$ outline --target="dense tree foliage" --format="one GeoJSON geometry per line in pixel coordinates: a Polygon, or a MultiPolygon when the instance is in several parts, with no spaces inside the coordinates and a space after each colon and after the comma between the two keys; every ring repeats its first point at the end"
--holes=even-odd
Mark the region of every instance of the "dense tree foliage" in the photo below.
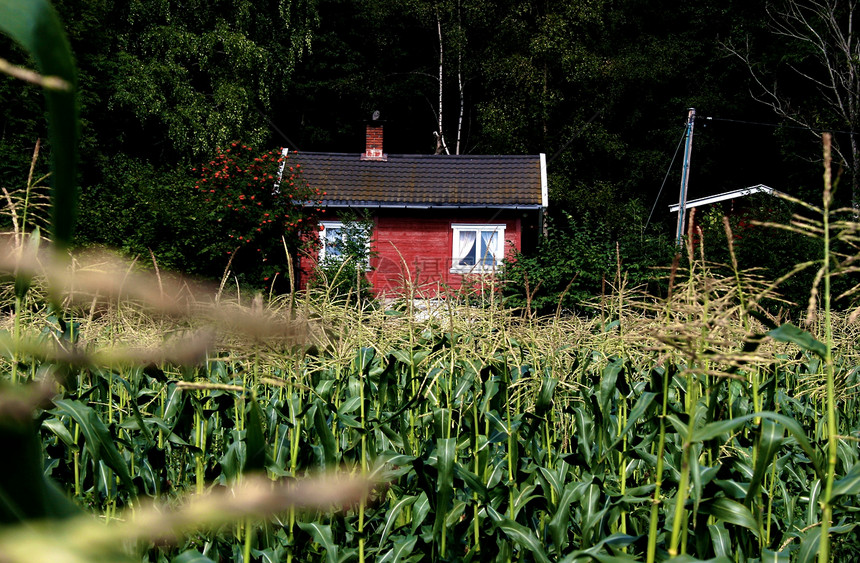
{"type": "MultiPolygon", "coordinates": [[[[298,59],[308,48],[317,16],[315,9],[301,2],[251,2],[240,0],[213,2],[133,1],[55,2],[65,22],[80,71],[83,145],[82,210],[78,239],[83,244],[107,244],[136,254],[152,250],[165,265],[214,276],[227,264],[223,257],[199,252],[214,245],[204,202],[193,191],[196,179],[192,166],[210,160],[218,149],[237,139],[256,148],[271,148],[273,139],[267,115],[292,84],[290,75],[298,59]]],[[[4,78],[0,85],[9,103],[4,104],[2,152],[13,156],[1,171],[3,186],[19,186],[27,171],[22,162],[42,132],[38,90],[4,78]]]]}
{"type": "MultiPolygon", "coordinates": [[[[573,223],[599,245],[672,233],[668,205],[675,196],[680,155],[669,168],[680,140],[688,106],[698,108],[690,198],[762,183],[803,198],[818,199],[815,137],[808,131],[752,125],[779,119],[749,94],[757,79],[729,47],[752,44],[767,64],[783,49],[786,58],[806,61],[807,51],[776,36],[765,5],[737,0],[718,3],[671,0],[504,0],[495,3],[484,0],[265,0],[82,2],[56,0],[80,66],[83,122],[82,175],[83,207],[78,236],[80,244],[107,244],[135,254],[153,251],[165,265],[212,276],[224,270],[224,257],[200,252],[213,232],[200,198],[193,193],[195,165],[210,161],[219,149],[236,140],[261,151],[283,146],[304,150],[361,151],[365,117],[378,108],[385,119],[387,153],[547,153],[549,162],[551,206],[560,226],[573,223]]],[[[34,88],[1,76],[0,186],[21,186],[36,139],[44,137],[41,101],[34,88]]],[[[23,55],[5,40],[0,47],[12,62],[27,64],[23,55]]],[[[799,89],[805,107],[816,107],[816,91],[799,89]]]]}

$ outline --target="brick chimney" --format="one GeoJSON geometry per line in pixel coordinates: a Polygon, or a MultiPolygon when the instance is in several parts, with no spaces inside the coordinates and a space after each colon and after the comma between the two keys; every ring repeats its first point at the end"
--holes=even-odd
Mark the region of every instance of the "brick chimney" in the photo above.
{"type": "Polygon", "coordinates": [[[383,153],[383,129],[382,122],[379,118],[379,112],[375,111],[372,116],[372,120],[367,123],[366,128],[366,150],[361,156],[361,160],[387,161],[387,155],[383,153]]]}

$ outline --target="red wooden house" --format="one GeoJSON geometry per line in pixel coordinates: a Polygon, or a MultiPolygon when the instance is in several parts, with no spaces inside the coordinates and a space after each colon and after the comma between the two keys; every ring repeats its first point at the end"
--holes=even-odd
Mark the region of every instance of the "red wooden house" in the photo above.
{"type": "MultiPolygon", "coordinates": [[[[373,254],[367,275],[376,294],[390,294],[402,291],[405,278],[425,294],[434,295],[440,288],[459,289],[468,279],[495,273],[501,266],[503,258],[534,246],[541,229],[548,200],[545,155],[485,156],[409,155],[387,154],[383,152],[382,124],[372,121],[367,127],[366,152],[357,154],[300,152],[290,156],[291,162],[301,164],[303,178],[326,194],[322,206],[325,210],[321,224],[321,259],[326,255],[327,242],[339,237],[344,212],[361,212],[373,220],[372,245],[373,254]]],[[[301,282],[306,282],[314,264],[306,257],[301,264],[301,282]]]]}

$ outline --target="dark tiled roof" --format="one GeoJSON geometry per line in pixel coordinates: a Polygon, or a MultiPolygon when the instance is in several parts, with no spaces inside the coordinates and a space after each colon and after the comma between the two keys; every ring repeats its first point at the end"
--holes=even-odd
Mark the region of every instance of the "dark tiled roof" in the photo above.
{"type": "Polygon", "coordinates": [[[401,206],[410,207],[461,206],[492,207],[540,206],[542,202],[541,156],[537,155],[493,156],[388,155],[386,161],[362,160],[359,154],[298,152],[289,154],[291,164],[300,163],[303,177],[313,186],[325,192],[324,206],[401,206]]]}

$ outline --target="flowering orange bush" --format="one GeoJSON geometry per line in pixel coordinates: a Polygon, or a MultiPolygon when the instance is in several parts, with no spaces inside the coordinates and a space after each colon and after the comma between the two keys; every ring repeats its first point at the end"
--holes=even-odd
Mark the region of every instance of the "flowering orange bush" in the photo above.
{"type": "Polygon", "coordinates": [[[282,236],[291,252],[297,250],[308,238],[302,234],[316,228],[322,193],[301,178],[301,164],[291,164],[287,151],[271,150],[258,155],[250,146],[234,142],[226,149],[217,149],[214,159],[192,170],[199,173],[199,180],[194,187],[208,209],[218,236],[211,251],[233,258],[232,269],[244,276],[246,282],[259,284],[284,271],[285,258],[282,236]]]}

